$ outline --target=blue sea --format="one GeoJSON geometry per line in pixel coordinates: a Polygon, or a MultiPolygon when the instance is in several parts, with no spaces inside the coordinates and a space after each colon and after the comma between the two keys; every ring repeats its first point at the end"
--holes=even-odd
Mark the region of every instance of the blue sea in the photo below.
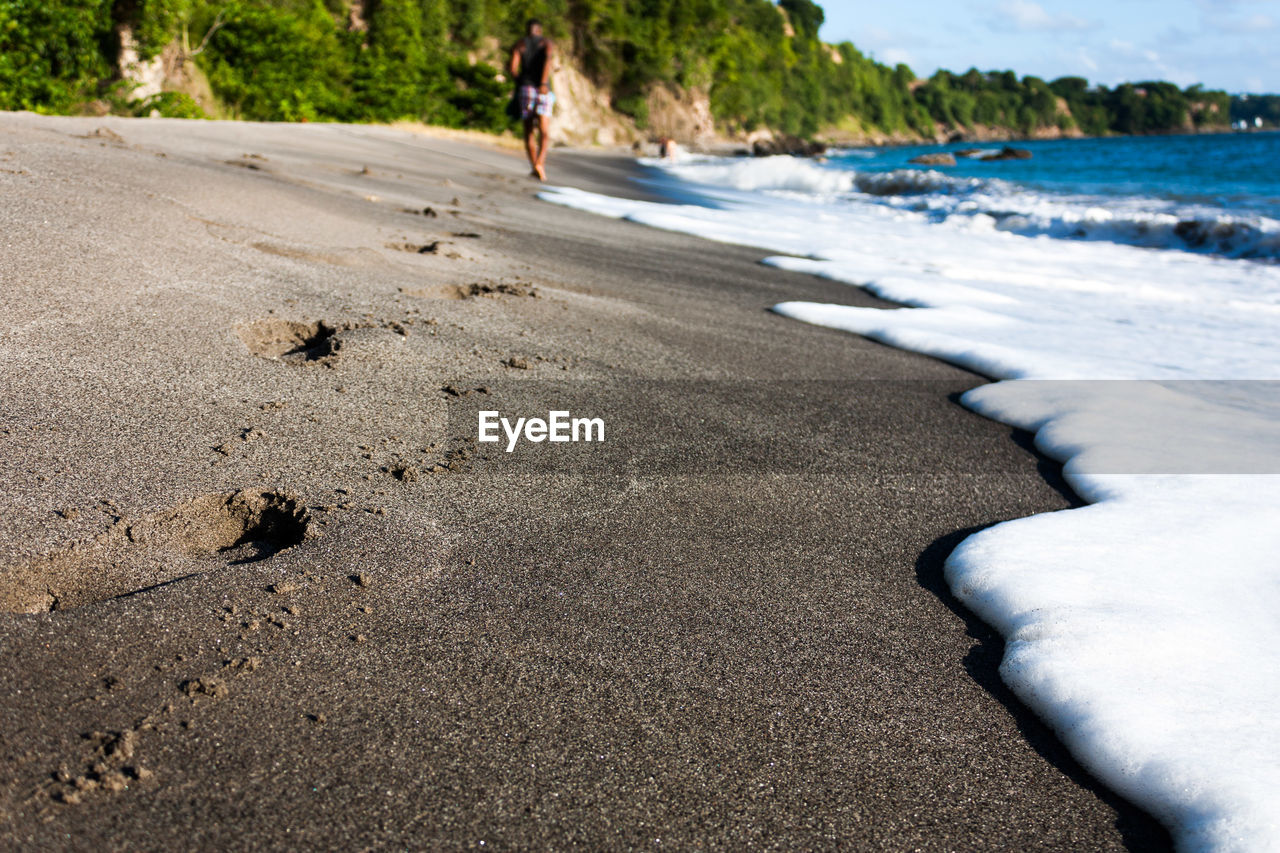
{"type": "MultiPolygon", "coordinates": [[[[1242,133],[1236,134],[1158,136],[1018,142],[1011,145],[1033,152],[1033,159],[986,162],[971,158],[958,158],[956,167],[946,167],[946,173],[957,177],[1009,181],[1039,192],[1114,198],[1152,198],[1175,204],[1224,208],[1280,219],[1280,133],[1242,133]]],[[[833,164],[873,172],[884,172],[907,167],[911,158],[921,154],[970,149],[999,150],[1000,145],[959,143],[942,146],[916,146],[842,151],[830,158],[833,164]]]]}
{"type": "Polygon", "coordinates": [[[1033,155],[1027,160],[984,161],[978,157],[958,157],[956,166],[922,167],[908,162],[918,155],[978,148],[984,155],[1000,151],[1001,144],[957,144],[835,150],[825,166],[855,175],[853,189],[895,206],[928,213],[936,219],[969,215],[992,216],[1003,230],[1078,239],[1102,239],[1148,246],[1211,252],[1236,257],[1274,259],[1280,256],[1280,167],[1280,132],[1035,141],[1013,143],[1033,155]]]}

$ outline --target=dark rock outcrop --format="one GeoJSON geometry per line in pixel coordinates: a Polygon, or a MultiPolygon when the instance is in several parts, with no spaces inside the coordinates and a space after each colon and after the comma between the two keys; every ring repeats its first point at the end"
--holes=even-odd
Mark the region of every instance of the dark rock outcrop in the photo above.
{"type": "Polygon", "coordinates": [[[826,151],[827,146],[819,142],[807,140],[792,136],[779,136],[769,140],[758,140],[753,143],[752,154],[757,157],[784,155],[800,157],[815,157],[822,156],[826,151]]]}
{"type": "Polygon", "coordinates": [[[912,164],[939,166],[952,166],[956,165],[956,158],[952,153],[933,153],[920,155],[912,158],[908,162],[912,164]]]}
{"type": "Polygon", "coordinates": [[[988,162],[1010,160],[1026,160],[1032,158],[1032,153],[1027,150],[1005,146],[1000,152],[982,157],[981,161],[988,162]]]}

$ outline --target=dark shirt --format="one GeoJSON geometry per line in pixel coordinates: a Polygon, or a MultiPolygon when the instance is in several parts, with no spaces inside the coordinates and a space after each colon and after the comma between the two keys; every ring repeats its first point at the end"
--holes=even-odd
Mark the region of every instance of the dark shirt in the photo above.
{"type": "Polygon", "coordinates": [[[526,36],[520,44],[520,69],[517,84],[521,86],[529,86],[538,87],[542,85],[544,69],[547,61],[547,38],[526,36]]]}

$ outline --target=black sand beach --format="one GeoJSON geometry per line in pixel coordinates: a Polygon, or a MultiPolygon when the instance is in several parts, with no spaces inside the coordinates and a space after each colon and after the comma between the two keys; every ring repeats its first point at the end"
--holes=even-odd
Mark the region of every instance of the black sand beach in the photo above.
{"type": "MultiPolygon", "coordinates": [[[[761,253],[580,213],[537,201],[518,150],[388,128],[46,118],[5,113],[0,116],[0,287],[3,291],[0,540],[0,842],[16,849],[550,848],[1161,849],[1169,838],[1150,818],[1097,786],[998,681],[999,638],[953,603],[940,576],[943,559],[967,532],[998,521],[1068,506],[1071,500],[1023,437],[961,409],[953,397],[982,378],[923,357],[769,314],[784,299],[884,306],[857,289],[758,265],[761,253]],[[614,439],[597,448],[541,446],[510,455],[468,441],[467,406],[542,415],[559,394],[603,416],[614,439]]],[[[550,182],[619,193],[638,193],[625,158],[553,151],[550,182]]]]}

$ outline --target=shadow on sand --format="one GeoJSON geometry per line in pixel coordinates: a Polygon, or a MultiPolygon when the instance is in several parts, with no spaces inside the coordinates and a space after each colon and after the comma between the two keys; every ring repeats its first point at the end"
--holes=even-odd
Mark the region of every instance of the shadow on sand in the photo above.
{"type": "MultiPolygon", "coordinates": [[[[1038,754],[1078,785],[1092,793],[1118,813],[1115,825],[1128,849],[1135,851],[1172,850],[1173,844],[1168,831],[1151,816],[1106,787],[1087,772],[1071,755],[1050,729],[1021,702],[1000,678],[998,669],[1004,653],[1005,643],[996,631],[963,606],[946,584],[942,571],[946,559],[963,540],[990,525],[983,525],[949,533],[933,542],[916,558],[917,583],[934,595],[965,623],[967,635],[975,641],[962,663],[971,678],[1005,707],[1023,736],[1038,754]]],[[[1036,457],[1039,471],[1051,487],[1064,496],[1071,508],[1085,505],[1063,480],[1061,466],[1035,449],[1032,434],[1014,429],[1012,437],[1015,443],[1036,457]]]]}

